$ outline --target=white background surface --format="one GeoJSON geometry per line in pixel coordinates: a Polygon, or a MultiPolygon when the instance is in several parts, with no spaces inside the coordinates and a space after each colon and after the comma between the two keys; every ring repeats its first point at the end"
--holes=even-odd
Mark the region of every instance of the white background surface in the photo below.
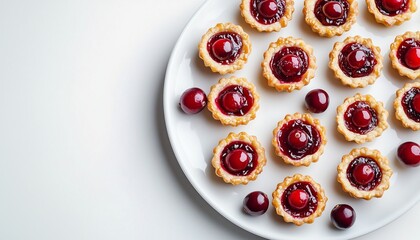
{"type": "MultiPolygon", "coordinates": [[[[172,49],[182,29],[204,0],[162,1],[97,0],[23,1],[0,1],[0,239],[259,239],[227,221],[217,213],[199,196],[186,179],[173,154],[166,133],[162,107],[162,90],[166,66],[172,49]]],[[[391,224],[359,239],[417,239],[416,230],[420,207],[418,203],[413,209],[391,224]]]]}

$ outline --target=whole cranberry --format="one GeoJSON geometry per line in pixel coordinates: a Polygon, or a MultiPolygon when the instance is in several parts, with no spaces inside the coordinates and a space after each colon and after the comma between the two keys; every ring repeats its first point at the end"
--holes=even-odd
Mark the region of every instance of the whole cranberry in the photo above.
{"type": "Polygon", "coordinates": [[[338,19],[342,17],[344,13],[344,10],[342,5],[337,1],[330,1],[325,4],[322,9],[323,13],[330,19],[338,19]]]}
{"type": "Polygon", "coordinates": [[[383,0],[382,3],[383,7],[387,10],[393,12],[391,11],[396,11],[400,9],[403,5],[404,4],[404,0],[383,0]]]}
{"type": "Polygon", "coordinates": [[[264,193],[260,191],[255,191],[250,193],[244,198],[243,203],[243,210],[248,214],[252,216],[255,216],[264,214],[267,210],[269,205],[269,201],[267,195],[264,193]]]}
{"type": "Polygon", "coordinates": [[[305,105],[308,110],[314,113],[321,113],[325,111],[328,108],[329,104],[329,96],[327,92],[322,89],[314,89],[307,93],[306,97],[305,98],[305,105]]]}
{"type": "Polygon", "coordinates": [[[203,90],[199,88],[191,88],[189,89],[188,89],[181,95],[179,104],[181,108],[185,113],[190,114],[195,114],[203,110],[207,103],[207,97],[203,90]]]}
{"type": "Polygon", "coordinates": [[[337,204],[332,210],[330,215],[331,221],[334,226],[339,229],[346,229],[351,227],[354,223],[356,218],[356,214],[353,208],[350,206],[346,204],[337,204]]]}
{"type": "Polygon", "coordinates": [[[289,77],[296,76],[301,70],[303,64],[301,59],[296,55],[292,54],[289,54],[282,57],[279,64],[281,72],[286,76],[289,77]]]}
{"type": "Polygon", "coordinates": [[[275,16],[277,14],[278,10],[277,2],[273,0],[262,0],[258,5],[258,10],[260,14],[267,18],[271,18],[275,16]]]}
{"type": "Polygon", "coordinates": [[[409,68],[413,69],[417,69],[420,68],[420,47],[413,47],[408,50],[405,55],[405,62],[409,68]]]}
{"type": "Polygon", "coordinates": [[[420,165],[420,145],[414,142],[406,142],[401,144],[398,148],[397,153],[398,158],[405,164],[412,167],[416,167],[420,165]]]}

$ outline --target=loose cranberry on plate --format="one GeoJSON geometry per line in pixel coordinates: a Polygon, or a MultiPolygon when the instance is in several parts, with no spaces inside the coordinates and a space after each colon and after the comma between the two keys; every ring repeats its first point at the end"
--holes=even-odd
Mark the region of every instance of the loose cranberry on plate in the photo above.
{"type": "Polygon", "coordinates": [[[356,214],[353,208],[350,206],[346,204],[337,204],[332,210],[330,216],[332,224],[337,228],[343,230],[351,227],[354,223],[356,218],[356,214]]]}
{"type": "Polygon", "coordinates": [[[305,105],[308,110],[314,113],[321,113],[325,111],[328,108],[329,104],[329,96],[327,92],[322,89],[314,89],[307,93],[306,97],[305,98],[305,105]]]}
{"type": "Polygon", "coordinates": [[[252,216],[255,216],[264,214],[267,210],[269,205],[269,201],[267,195],[264,193],[260,191],[255,191],[250,193],[244,198],[243,205],[243,210],[248,214],[252,216]]]}
{"type": "Polygon", "coordinates": [[[188,89],[181,95],[179,104],[181,108],[185,113],[190,114],[195,114],[203,110],[207,103],[207,97],[203,90],[199,88],[191,88],[189,89],[188,89]]]}
{"type": "Polygon", "coordinates": [[[397,153],[398,158],[405,164],[409,166],[416,167],[420,165],[420,145],[414,142],[406,142],[401,144],[398,148],[397,153]]]}

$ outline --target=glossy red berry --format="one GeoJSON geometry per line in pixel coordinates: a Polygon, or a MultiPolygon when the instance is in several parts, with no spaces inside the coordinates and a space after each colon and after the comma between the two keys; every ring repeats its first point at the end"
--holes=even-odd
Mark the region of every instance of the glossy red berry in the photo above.
{"type": "Polygon", "coordinates": [[[333,20],[341,18],[343,16],[344,12],[343,6],[338,2],[336,1],[330,1],[325,4],[322,9],[323,13],[330,19],[334,19],[333,20]]]}
{"type": "Polygon", "coordinates": [[[404,3],[404,0],[382,0],[382,6],[387,10],[393,12],[391,11],[395,11],[400,10],[404,3]]]}
{"type": "Polygon", "coordinates": [[[306,147],[308,143],[308,136],[303,130],[297,129],[293,129],[289,134],[287,139],[290,146],[295,149],[302,149],[306,147]]]}
{"type": "Polygon", "coordinates": [[[400,160],[401,161],[405,164],[409,166],[416,167],[420,165],[420,145],[414,142],[405,142],[399,146],[397,151],[397,155],[400,160]]]}
{"type": "Polygon", "coordinates": [[[289,77],[296,76],[300,71],[302,67],[302,60],[297,56],[293,54],[289,54],[282,57],[279,64],[281,72],[286,76],[289,77]]]}
{"type": "Polygon", "coordinates": [[[420,68],[420,47],[413,47],[408,50],[405,55],[405,62],[409,68],[413,69],[417,69],[420,68]]]}
{"type": "Polygon", "coordinates": [[[327,92],[321,89],[314,89],[307,93],[306,97],[305,98],[305,105],[308,110],[314,113],[321,113],[325,111],[328,108],[329,104],[329,96],[327,92]]]}
{"type": "Polygon", "coordinates": [[[356,217],[356,213],[352,207],[346,204],[337,204],[332,210],[330,216],[332,224],[337,228],[343,230],[349,228],[354,224],[356,217]]]}
{"type": "Polygon", "coordinates": [[[243,203],[243,208],[244,212],[250,215],[255,216],[264,214],[267,210],[269,205],[269,201],[267,195],[264,193],[260,191],[255,191],[250,193],[244,198],[243,203]]]}
{"type": "Polygon", "coordinates": [[[258,5],[258,12],[265,17],[270,18],[274,17],[277,14],[278,10],[277,2],[274,0],[262,0],[258,5]]]}
{"type": "Polygon", "coordinates": [[[224,94],[222,98],[222,107],[226,110],[230,112],[236,112],[243,108],[244,104],[246,100],[244,96],[241,94],[237,92],[229,92],[225,94],[224,94]]]}
{"type": "Polygon", "coordinates": [[[233,45],[231,40],[227,39],[219,39],[215,41],[212,46],[212,51],[215,57],[220,60],[225,60],[229,58],[232,55],[233,51],[233,45]]]}
{"type": "Polygon", "coordinates": [[[370,165],[366,164],[359,164],[354,168],[352,173],[354,178],[354,179],[358,184],[363,185],[370,183],[374,178],[375,173],[374,172],[373,168],[370,165]]]}
{"type": "Polygon", "coordinates": [[[303,190],[299,189],[292,191],[288,197],[288,202],[291,207],[295,209],[300,210],[306,207],[308,203],[309,199],[309,196],[307,192],[303,190]]]}
{"type": "Polygon", "coordinates": [[[353,113],[352,118],[352,122],[358,127],[363,128],[369,126],[370,122],[371,124],[372,116],[369,110],[365,109],[356,109],[353,113]]]}
{"type": "Polygon", "coordinates": [[[418,94],[413,98],[413,102],[412,103],[414,111],[417,111],[415,112],[420,113],[420,94],[418,94]]]}
{"type": "Polygon", "coordinates": [[[363,67],[365,65],[366,61],[366,54],[363,50],[359,50],[358,49],[351,51],[347,57],[348,64],[349,64],[351,68],[355,69],[359,69],[363,67]]]}
{"type": "Polygon", "coordinates": [[[181,95],[179,104],[181,108],[185,113],[190,114],[195,114],[203,110],[207,103],[207,97],[203,90],[199,88],[191,88],[189,89],[188,89],[181,95]]]}
{"type": "Polygon", "coordinates": [[[248,166],[249,162],[249,158],[246,152],[247,151],[245,151],[241,149],[236,149],[232,151],[228,153],[228,154],[226,157],[226,164],[228,169],[234,172],[238,172],[243,170],[248,166]]]}

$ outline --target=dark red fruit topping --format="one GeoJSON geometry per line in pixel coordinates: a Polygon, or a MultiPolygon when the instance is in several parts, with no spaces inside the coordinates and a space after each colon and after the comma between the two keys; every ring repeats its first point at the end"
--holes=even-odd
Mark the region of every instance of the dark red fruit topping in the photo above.
{"type": "Polygon", "coordinates": [[[363,101],[356,101],[348,107],[344,115],[344,120],[346,128],[351,131],[355,133],[361,134],[365,134],[373,130],[378,124],[378,119],[376,111],[370,107],[370,105],[363,101]]]}
{"type": "Polygon", "coordinates": [[[296,218],[304,218],[309,216],[313,214],[316,210],[318,206],[317,192],[309,182],[296,182],[285,189],[285,190],[281,198],[281,202],[284,210],[291,215],[296,218]]]}
{"type": "Polygon", "coordinates": [[[223,65],[228,65],[233,63],[238,58],[242,51],[242,46],[243,44],[241,36],[239,34],[232,32],[220,32],[211,37],[208,41],[207,46],[207,50],[212,59],[217,62],[223,65]]]}
{"type": "Polygon", "coordinates": [[[345,0],[333,0],[335,1],[327,0],[318,0],[315,5],[314,12],[317,19],[325,26],[339,26],[343,25],[346,21],[348,17],[349,11],[349,3],[345,0]]]}
{"type": "Polygon", "coordinates": [[[284,82],[297,82],[301,80],[303,74],[305,74],[308,68],[309,64],[309,60],[308,56],[305,51],[298,47],[283,47],[279,52],[275,53],[271,60],[270,65],[272,71],[274,75],[279,81],[284,82]]]}
{"type": "Polygon", "coordinates": [[[416,167],[420,165],[420,148],[419,144],[412,142],[405,142],[398,147],[397,154],[398,158],[405,164],[409,166],[416,167]]]}
{"type": "Polygon", "coordinates": [[[353,177],[356,182],[361,185],[363,185],[367,184],[373,180],[374,178],[374,172],[371,166],[367,164],[360,164],[356,166],[355,166],[353,170],[353,177]]]}
{"type": "Polygon", "coordinates": [[[346,204],[337,204],[332,210],[330,216],[332,224],[337,228],[343,230],[351,227],[354,223],[356,218],[356,214],[353,208],[350,206],[346,204]]]}
{"type": "Polygon", "coordinates": [[[303,131],[299,129],[295,129],[291,131],[288,136],[288,142],[291,147],[298,150],[302,149],[306,147],[308,143],[308,135],[303,131]]]}
{"type": "MultiPolygon", "coordinates": [[[[299,120],[291,120],[280,129],[277,134],[277,142],[279,147],[283,154],[287,155],[290,159],[299,160],[308,155],[314,154],[318,150],[320,146],[322,141],[321,136],[316,127],[302,120],[298,119],[299,120]],[[300,148],[296,148],[296,146],[292,146],[289,142],[289,136],[293,136],[293,132],[297,130],[306,134],[307,139],[304,147],[300,148]]],[[[300,147],[303,145],[300,140],[296,141],[301,145],[300,147]]]]}
{"type": "Polygon", "coordinates": [[[266,18],[270,18],[274,17],[277,14],[278,10],[277,2],[274,0],[262,0],[258,5],[258,12],[263,16],[266,18]]]}
{"type": "Polygon", "coordinates": [[[410,89],[403,95],[401,103],[405,113],[406,113],[407,117],[414,121],[418,123],[420,123],[420,88],[419,88],[414,87],[410,89]]]}
{"type": "Polygon", "coordinates": [[[254,99],[250,91],[246,88],[242,86],[238,85],[231,85],[222,90],[219,94],[215,101],[221,112],[227,115],[242,116],[249,112],[253,105],[254,99]]]}
{"type": "Polygon", "coordinates": [[[272,24],[279,21],[280,18],[284,16],[285,10],[285,0],[251,0],[250,3],[250,10],[251,14],[260,24],[267,25],[272,24]]]}
{"type": "Polygon", "coordinates": [[[314,113],[321,113],[325,111],[328,107],[329,105],[329,96],[326,91],[325,91],[321,89],[314,89],[307,93],[307,94],[305,98],[305,105],[308,110],[314,113]]]}
{"type": "Polygon", "coordinates": [[[227,59],[232,55],[233,51],[233,45],[231,40],[222,38],[215,41],[212,46],[212,52],[213,54],[217,59],[222,61],[227,59]]]}
{"type": "Polygon", "coordinates": [[[179,104],[181,108],[185,113],[190,114],[195,114],[203,110],[207,103],[207,99],[206,95],[203,90],[202,90],[198,88],[191,88],[189,89],[188,89],[181,95],[179,104]]]}
{"type": "Polygon", "coordinates": [[[420,67],[420,47],[412,47],[414,48],[410,48],[406,53],[404,58],[405,62],[410,69],[419,69],[420,67]]]}
{"type": "Polygon", "coordinates": [[[393,16],[406,12],[408,8],[409,2],[409,0],[375,0],[376,6],[379,11],[384,15],[389,16],[393,16]]]}
{"type": "Polygon", "coordinates": [[[264,193],[260,191],[256,191],[249,193],[244,199],[243,204],[243,208],[244,212],[252,216],[255,216],[264,214],[267,210],[269,205],[269,201],[267,195],[264,193]]]}
{"type": "Polygon", "coordinates": [[[258,161],[258,156],[254,148],[250,144],[240,141],[236,141],[227,145],[222,152],[220,156],[221,160],[221,164],[223,168],[229,173],[236,176],[246,176],[252,172],[256,168],[258,161]],[[243,154],[247,155],[246,158],[243,154]]]}
{"type": "Polygon", "coordinates": [[[238,172],[243,170],[248,166],[249,162],[249,158],[247,154],[248,153],[241,149],[235,149],[227,154],[226,159],[226,167],[233,172],[238,172]]]}
{"type": "Polygon", "coordinates": [[[354,125],[360,128],[366,128],[370,124],[372,119],[372,115],[370,111],[366,109],[362,108],[358,109],[357,109],[353,112],[352,121],[354,125]]]}
{"type": "Polygon", "coordinates": [[[309,196],[306,191],[305,191],[301,189],[295,189],[297,190],[292,191],[288,197],[288,202],[291,207],[296,210],[300,210],[306,207],[309,201],[309,196]]]}
{"type": "Polygon", "coordinates": [[[376,161],[369,157],[361,156],[356,158],[350,163],[346,173],[349,180],[351,184],[360,190],[367,191],[373,190],[381,182],[382,178],[382,174],[381,170],[376,161]]]}
{"type": "Polygon", "coordinates": [[[348,76],[354,78],[363,77],[369,75],[373,70],[377,62],[374,54],[372,50],[361,44],[357,43],[350,43],[343,48],[339,54],[338,58],[338,62],[341,70],[348,76]]]}
{"type": "Polygon", "coordinates": [[[343,6],[337,1],[330,1],[325,4],[322,9],[325,16],[328,18],[333,20],[341,18],[343,16],[344,12],[343,6]]]}
{"type": "Polygon", "coordinates": [[[288,55],[283,56],[280,60],[279,66],[282,73],[287,77],[291,77],[296,76],[301,69],[302,67],[302,60],[297,56],[292,54],[288,54],[288,55]]]}
{"type": "Polygon", "coordinates": [[[402,65],[413,70],[415,70],[420,69],[420,66],[416,64],[418,64],[418,58],[419,54],[417,49],[420,48],[420,41],[417,40],[413,38],[408,38],[403,41],[400,45],[397,51],[396,55],[402,65]],[[414,48],[415,50],[410,50],[414,48]]]}
{"type": "Polygon", "coordinates": [[[350,67],[354,69],[359,69],[363,67],[365,65],[366,61],[366,55],[364,51],[362,50],[356,49],[349,53],[348,57],[347,55],[347,60],[350,67]]]}

